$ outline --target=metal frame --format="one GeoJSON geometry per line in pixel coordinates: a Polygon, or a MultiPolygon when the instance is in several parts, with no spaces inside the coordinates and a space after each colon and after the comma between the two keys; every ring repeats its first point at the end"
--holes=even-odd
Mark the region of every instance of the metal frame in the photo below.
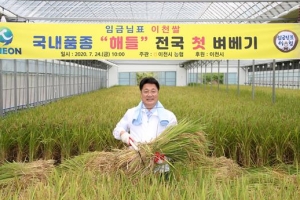
{"type": "MultiPolygon", "coordinates": [[[[79,17],[81,18],[67,17],[23,17],[27,20],[34,20],[55,21],[77,21],[88,22],[86,21],[95,22],[128,22],[126,23],[133,22],[154,22],[152,23],[161,22],[175,22],[179,23],[194,22],[258,22],[256,21],[263,22],[267,22],[286,21],[296,21],[298,17],[292,18],[268,18],[252,19],[248,18],[230,19],[229,18],[225,19],[155,19],[151,20],[139,19],[124,19],[104,18],[85,18],[79,17]]],[[[8,17],[8,19],[12,20],[16,20],[19,18],[17,17],[8,17]]]]}
{"type": "Polygon", "coordinates": [[[55,0],[45,1],[41,0],[27,1],[15,1],[10,4],[0,0],[0,3],[4,3],[5,7],[1,6],[0,13],[4,14],[8,21],[17,22],[24,22],[37,21],[46,22],[48,21],[56,23],[66,22],[87,23],[96,23],[145,22],[159,23],[164,22],[189,23],[245,23],[284,22],[298,22],[298,12],[297,5],[299,5],[299,1],[265,1],[267,0],[246,1],[228,0],[230,1],[194,0],[185,0],[187,1],[171,0],[154,1],[148,0],[80,0],[55,0]],[[160,10],[160,17],[152,16],[157,12],[151,11],[151,6],[157,5],[160,10]],[[102,12],[98,10],[103,8],[112,9],[112,16],[107,11],[101,16],[102,12]],[[20,6],[25,8],[26,12],[21,12],[20,6]],[[192,10],[196,6],[201,9],[192,10]],[[191,16],[186,13],[196,14],[191,16]],[[92,8],[98,6],[96,10],[92,8]],[[137,8],[141,6],[141,11],[137,8]],[[45,12],[49,8],[49,13],[45,12]],[[236,11],[241,10],[241,12],[236,11]]]}
{"type": "MultiPolygon", "coordinates": [[[[156,0],[30,0],[33,1],[50,1],[73,2],[217,2],[214,0],[160,0],[162,1],[156,0]]],[[[279,2],[278,0],[250,0],[246,2],[279,2]]],[[[234,0],[227,0],[229,1],[222,0],[218,0],[218,2],[244,2],[246,1],[234,0]]],[[[280,2],[291,2],[288,0],[281,0],[280,2]]]]}

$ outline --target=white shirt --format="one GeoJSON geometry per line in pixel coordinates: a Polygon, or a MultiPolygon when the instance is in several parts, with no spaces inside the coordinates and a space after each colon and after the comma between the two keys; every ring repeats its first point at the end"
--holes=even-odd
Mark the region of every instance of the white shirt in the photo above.
{"type": "Polygon", "coordinates": [[[160,135],[168,126],[175,125],[177,124],[177,120],[176,117],[173,112],[169,111],[170,110],[165,109],[166,114],[167,112],[168,119],[167,119],[169,122],[167,126],[161,126],[160,123],[157,110],[155,108],[154,111],[149,119],[148,118],[146,113],[147,109],[143,109],[141,110],[142,118],[142,124],[138,125],[136,125],[132,124],[133,118],[134,118],[134,114],[136,109],[140,109],[137,107],[133,107],[135,108],[128,109],[124,116],[123,117],[117,124],[114,130],[113,129],[113,134],[116,139],[120,140],[120,132],[123,131],[129,132],[132,138],[135,142],[142,143],[147,143],[151,141],[160,135]]]}

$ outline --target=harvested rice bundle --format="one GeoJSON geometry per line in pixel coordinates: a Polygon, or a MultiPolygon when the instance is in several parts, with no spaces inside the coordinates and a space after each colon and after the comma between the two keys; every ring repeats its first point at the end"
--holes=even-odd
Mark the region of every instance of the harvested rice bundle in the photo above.
{"type": "MultiPolygon", "coordinates": [[[[102,173],[112,173],[121,170],[127,174],[134,174],[139,171],[143,169],[145,165],[141,163],[140,157],[138,155],[134,150],[126,148],[127,149],[113,149],[112,152],[104,152],[106,151],[98,152],[92,152],[83,154],[75,157],[71,159],[67,160],[59,166],[59,170],[67,170],[77,172],[81,170],[85,170],[98,171],[102,173]]],[[[143,153],[141,153],[142,157],[146,160],[145,158],[148,157],[143,153]]]]}
{"type": "Polygon", "coordinates": [[[207,163],[204,165],[214,171],[214,175],[216,179],[220,179],[221,180],[225,178],[228,179],[237,177],[243,173],[243,171],[241,167],[235,162],[231,159],[229,159],[223,156],[219,157],[211,157],[207,159],[207,163]]]}
{"type": "MultiPolygon", "coordinates": [[[[168,162],[173,169],[174,167],[173,163],[179,162],[186,163],[192,162],[201,163],[206,163],[208,159],[206,155],[208,150],[209,143],[206,139],[203,131],[204,127],[197,121],[192,121],[182,120],[178,125],[167,128],[160,136],[150,143],[139,145],[139,153],[132,149],[127,148],[125,149],[115,149],[111,152],[95,152],[89,155],[86,155],[83,159],[88,160],[84,166],[89,169],[98,170],[105,173],[114,172],[118,170],[124,171],[124,173],[133,175],[138,174],[147,174],[152,173],[156,165],[154,162],[155,153],[159,152],[163,154],[168,158],[168,162]]],[[[62,164],[67,166],[70,164],[66,163],[62,164]]]]}
{"type": "Polygon", "coordinates": [[[6,163],[0,166],[0,188],[5,186],[10,183],[17,182],[19,186],[20,185],[29,185],[29,183],[33,183],[33,181],[42,181],[46,179],[47,175],[49,175],[54,168],[54,165],[55,161],[53,160],[39,160],[34,162],[26,163],[19,163],[15,162],[11,163],[6,163]]]}

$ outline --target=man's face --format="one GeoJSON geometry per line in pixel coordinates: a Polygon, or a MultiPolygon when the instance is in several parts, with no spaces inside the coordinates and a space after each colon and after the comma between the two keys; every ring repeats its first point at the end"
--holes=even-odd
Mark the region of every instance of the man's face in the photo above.
{"type": "Polygon", "coordinates": [[[146,108],[151,109],[155,106],[158,100],[159,92],[155,84],[146,83],[143,87],[141,93],[141,97],[142,101],[144,104],[146,108]]]}

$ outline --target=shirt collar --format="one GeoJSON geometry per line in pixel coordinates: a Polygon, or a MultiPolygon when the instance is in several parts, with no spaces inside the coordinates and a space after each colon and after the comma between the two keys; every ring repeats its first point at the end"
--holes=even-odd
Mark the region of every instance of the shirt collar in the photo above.
{"type": "MultiPolygon", "coordinates": [[[[157,109],[156,107],[158,106],[156,105],[149,111],[152,112],[152,115],[156,113],[157,109]]],[[[142,104],[142,111],[146,113],[147,113],[148,109],[146,108],[144,104],[142,104]]]]}

